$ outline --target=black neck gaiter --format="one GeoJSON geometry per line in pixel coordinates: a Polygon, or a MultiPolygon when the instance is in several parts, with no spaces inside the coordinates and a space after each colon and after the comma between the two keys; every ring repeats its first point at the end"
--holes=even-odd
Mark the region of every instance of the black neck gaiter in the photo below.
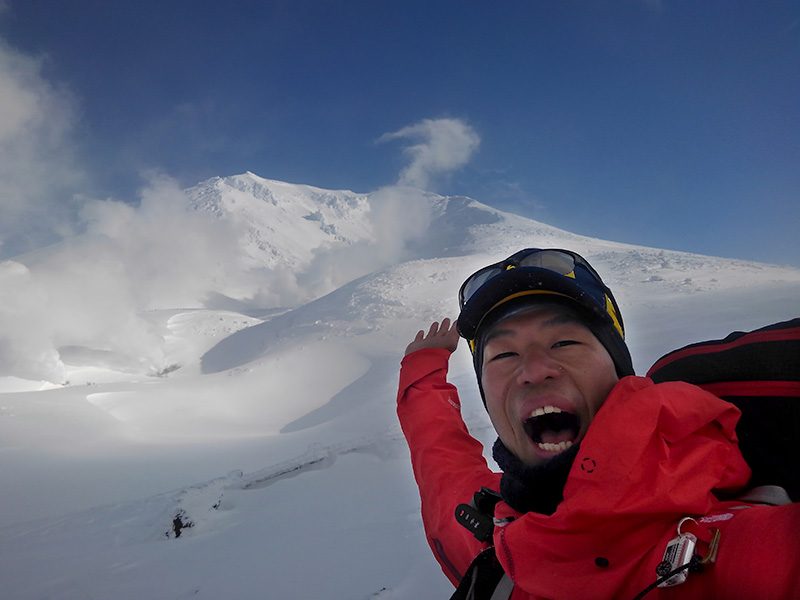
{"type": "Polygon", "coordinates": [[[504,501],[519,513],[534,512],[548,515],[552,514],[563,499],[563,490],[570,470],[579,450],[579,444],[575,444],[543,465],[529,466],[523,463],[498,438],[493,447],[493,457],[503,472],[500,485],[500,493],[504,501]]]}

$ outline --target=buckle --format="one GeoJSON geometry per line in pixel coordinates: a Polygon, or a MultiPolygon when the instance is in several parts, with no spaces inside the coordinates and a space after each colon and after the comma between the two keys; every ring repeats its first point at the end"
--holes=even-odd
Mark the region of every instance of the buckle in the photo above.
{"type": "Polygon", "coordinates": [[[455,514],[456,521],[470,531],[479,541],[484,542],[491,540],[494,529],[494,510],[497,503],[501,500],[501,496],[495,491],[483,487],[475,493],[471,504],[460,504],[456,507],[455,514]]]}

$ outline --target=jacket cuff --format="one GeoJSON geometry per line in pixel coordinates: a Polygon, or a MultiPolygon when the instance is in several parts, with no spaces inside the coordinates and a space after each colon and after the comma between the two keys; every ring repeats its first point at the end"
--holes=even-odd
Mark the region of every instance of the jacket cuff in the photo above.
{"type": "Polygon", "coordinates": [[[438,371],[443,371],[442,376],[443,380],[446,380],[449,361],[452,352],[444,348],[428,348],[419,350],[407,355],[402,359],[401,364],[398,398],[402,396],[403,391],[414,385],[417,382],[425,378],[438,371]]]}

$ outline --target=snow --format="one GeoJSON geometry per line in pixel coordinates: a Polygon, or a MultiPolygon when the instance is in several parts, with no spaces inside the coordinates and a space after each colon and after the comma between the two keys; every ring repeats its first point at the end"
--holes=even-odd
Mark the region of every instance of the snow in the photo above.
{"type": "MultiPolygon", "coordinates": [[[[474,200],[395,188],[364,195],[271,181],[250,173],[207,181],[182,195],[190,210],[153,218],[147,205],[124,215],[127,226],[90,231],[64,245],[1,264],[0,355],[0,574],[4,599],[297,598],[378,599],[448,597],[452,590],[426,546],[419,516],[419,500],[394,408],[398,366],[405,344],[433,319],[457,315],[456,291],[471,271],[527,246],[567,247],[583,253],[607,279],[620,302],[637,371],[641,373],[662,354],[683,344],[796,316],[800,270],[616,243],[581,236],[484,206],[474,200]],[[94,279],[97,251],[111,249],[102,272],[116,288],[108,292],[94,279]],[[147,255],[146,238],[170,264],[166,279],[147,255]],[[202,243],[200,257],[173,256],[189,239],[202,243]],[[185,231],[160,225],[182,213],[185,231]],[[193,523],[175,536],[173,520],[193,523]]],[[[469,353],[463,343],[451,362],[451,378],[460,388],[467,425],[485,445],[494,439],[475,387],[469,353]]]]}
{"type": "Polygon", "coordinates": [[[368,196],[346,191],[330,191],[308,186],[288,184],[262,178],[248,172],[242,175],[209,180],[187,191],[194,207],[228,219],[240,230],[243,249],[254,265],[299,267],[307,266],[313,256],[313,251],[324,245],[347,245],[369,239],[371,235],[366,216],[369,210],[368,196]]]}

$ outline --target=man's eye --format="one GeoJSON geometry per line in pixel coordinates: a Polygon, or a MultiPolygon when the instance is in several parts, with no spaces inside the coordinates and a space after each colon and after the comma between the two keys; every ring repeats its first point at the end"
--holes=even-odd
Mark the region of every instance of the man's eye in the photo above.
{"type": "Polygon", "coordinates": [[[579,344],[579,342],[575,340],[561,340],[557,342],[551,347],[555,348],[559,348],[572,345],[579,344]]]}
{"type": "Polygon", "coordinates": [[[508,351],[506,352],[502,352],[497,354],[493,356],[490,360],[493,361],[505,358],[516,356],[515,352],[508,351]]]}

